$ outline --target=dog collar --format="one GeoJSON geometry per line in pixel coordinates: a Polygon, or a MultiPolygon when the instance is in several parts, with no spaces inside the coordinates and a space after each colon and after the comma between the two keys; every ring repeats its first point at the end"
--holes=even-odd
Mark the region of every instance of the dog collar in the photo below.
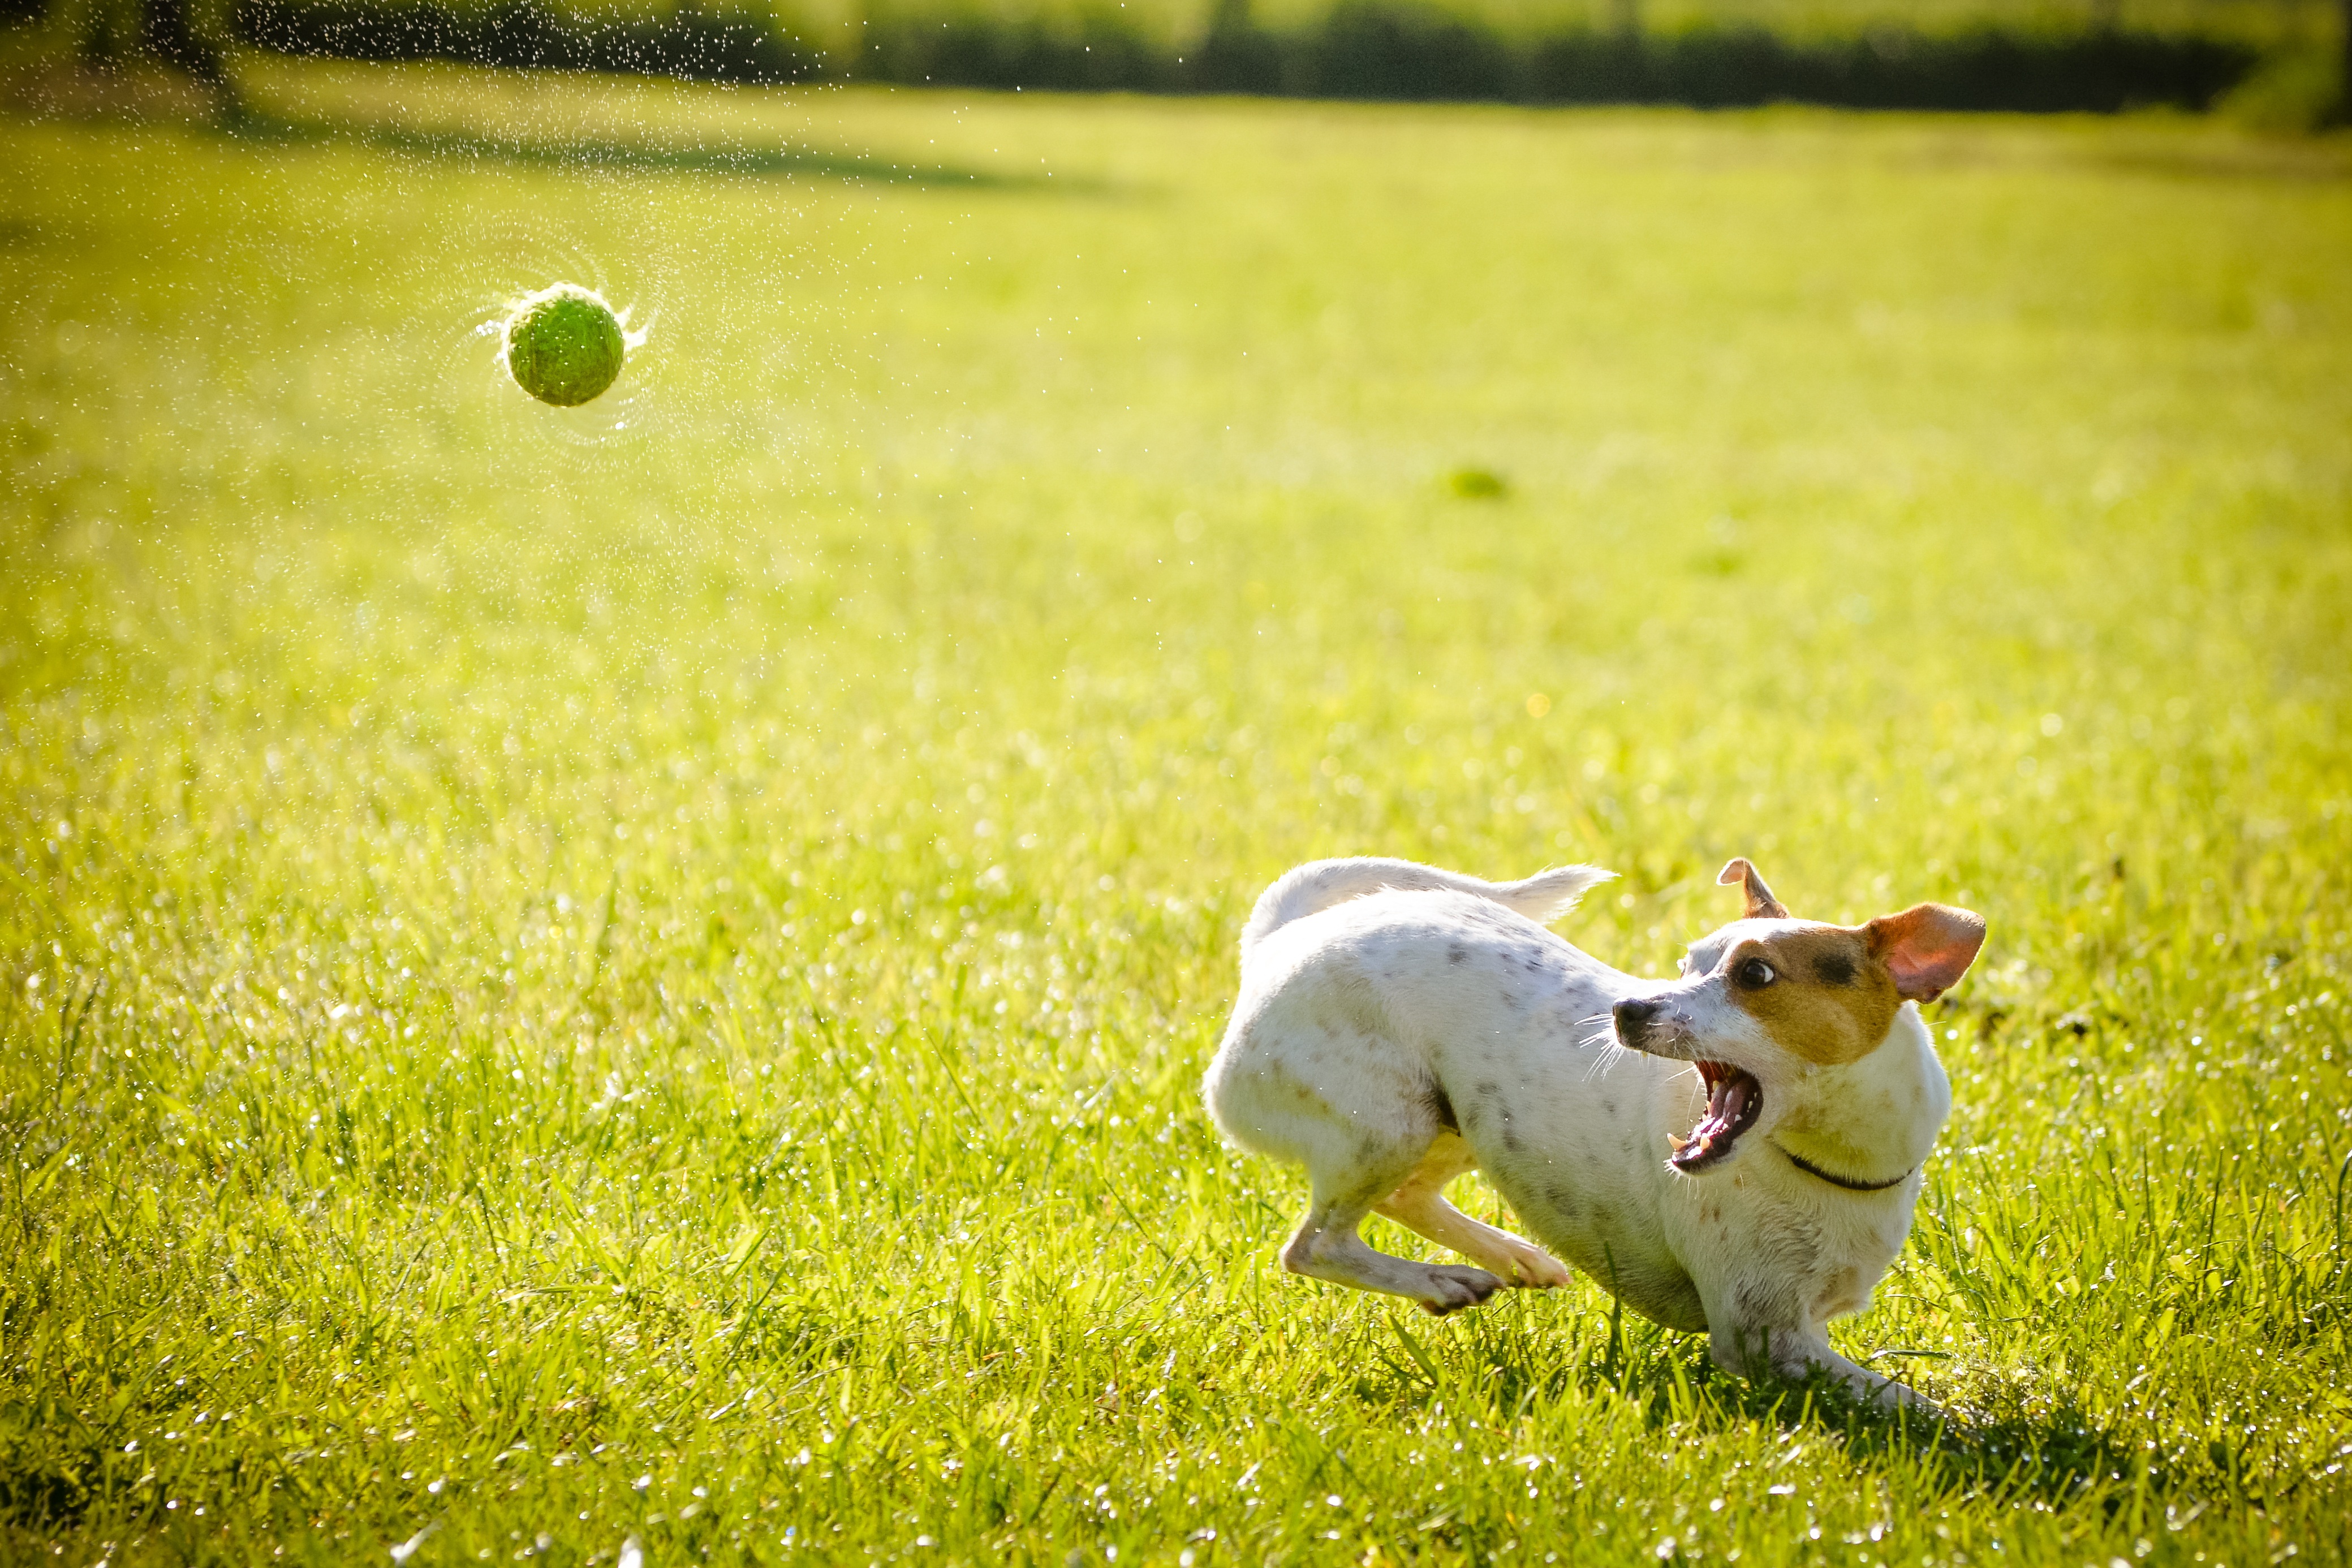
{"type": "Polygon", "coordinates": [[[1797,1168],[1832,1185],[1847,1191],[1861,1193],[1879,1192],[1896,1186],[1909,1179],[1916,1169],[1907,1170],[1893,1178],[1878,1182],[1859,1182],[1836,1175],[1795,1154],[1775,1142],[1773,1145],[1797,1168]]]}

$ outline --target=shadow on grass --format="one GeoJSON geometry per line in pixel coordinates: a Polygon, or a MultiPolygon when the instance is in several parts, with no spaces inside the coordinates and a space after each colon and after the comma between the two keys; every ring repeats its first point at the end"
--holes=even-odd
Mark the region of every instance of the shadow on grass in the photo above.
{"type": "Polygon", "coordinates": [[[1688,1371],[1621,1369],[1617,1380],[1587,1379],[1588,1393],[1605,1386],[1640,1406],[1648,1424],[1659,1426],[1688,1408],[1688,1395],[1677,1396],[1680,1386],[1696,1386],[1726,1416],[1832,1436],[1856,1459],[1906,1461],[1930,1473],[1945,1485],[2055,1507],[2103,1492],[2105,1510],[2112,1514],[2137,1496],[2159,1499],[2179,1491],[2182,1481],[2136,1445],[2104,1430],[2070,1400],[2059,1400],[2040,1412],[1969,1418],[1869,1405],[1822,1374],[1804,1380],[1742,1380],[1706,1363],[1695,1379],[1688,1371]]]}
{"type": "Polygon", "coordinates": [[[1041,172],[1004,172],[944,163],[902,163],[874,155],[772,142],[638,139],[594,135],[515,136],[458,127],[419,127],[357,117],[289,114],[238,93],[200,92],[171,74],[52,71],[0,78],[0,112],[31,120],[127,124],[170,124],[257,147],[359,146],[434,160],[574,170],[799,177],[961,190],[1098,195],[1108,190],[1099,181],[1041,172]]]}
{"type": "MultiPolygon", "coordinates": [[[[1801,1382],[1741,1379],[1715,1366],[1703,1341],[1611,1314],[1607,1330],[1566,1359],[1517,1324],[1467,1322],[1469,1354],[1483,1366],[1479,1397],[1499,1417],[1509,1419],[1558,1398],[1614,1396],[1633,1405],[1647,1426],[1658,1430],[1694,1421],[1727,1426],[1759,1425],[1834,1439],[1857,1459],[1907,1462],[1952,1488],[2051,1506],[2093,1499],[2111,1515],[2141,1500],[2176,1496],[2188,1486],[2176,1456],[2148,1453],[2137,1439],[2110,1433],[2070,1400],[2061,1398],[2037,1410],[1945,1416],[1867,1405],[1822,1374],[1801,1382]]],[[[1389,1331],[1403,1355],[1376,1351],[1395,1381],[1370,1396],[1393,1397],[1405,1386],[1417,1397],[1436,1394],[1440,1373],[1400,1316],[1389,1331]]]]}
{"type": "Polygon", "coordinates": [[[1009,174],[943,164],[901,163],[869,155],[779,144],[682,143],[590,137],[554,139],[513,138],[453,129],[423,129],[377,123],[302,121],[249,109],[221,127],[222,133],[242,143],[288,146],[350,144],[430,159],[586,171],[657,172],[815,178],[941,188],[1093,195],[1101,188],[1094,182],[1047,175],[1009,174]]]}

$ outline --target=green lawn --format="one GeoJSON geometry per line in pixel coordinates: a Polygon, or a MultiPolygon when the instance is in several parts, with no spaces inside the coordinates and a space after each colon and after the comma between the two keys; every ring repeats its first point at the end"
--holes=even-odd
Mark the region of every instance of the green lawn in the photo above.
{"type": "Polygon", "coordinates": [[[2352,149],[2255,142],[2194,122],[1498,110],[690,89],[283,67],[257,81],[257,130],[0,121],[0,1558],[16,1562],[386,1563],[539,1561],[849,1563],[2321,1563],[2352,1553],[2345,1160],[2352,1149],[2352,149]],[[1990,918],[1986,957],[1933,1018],[1958,1100],[1903,1261],[1837,1342],[1967,1415],[1942,1440],[1713,1372],[1701,1342],[1620,1320],[1590,1285],[1438,1321],[1278,1270],[1301,1180],[1223,1148],[1196,1100],[1250,900],[1292,862],[1363,850],[1505,876],[1586,858],[1624,874],[1561,929],[1602,958],[1651,972],[1737,908],[1711,873],[1748,853],[1799,913],[1846,920],[1940,898],[1990,918]],[[504,384],[479,322],[558,276],[602,285],[651,335],[605,400],[557,412],[504,384]]]}

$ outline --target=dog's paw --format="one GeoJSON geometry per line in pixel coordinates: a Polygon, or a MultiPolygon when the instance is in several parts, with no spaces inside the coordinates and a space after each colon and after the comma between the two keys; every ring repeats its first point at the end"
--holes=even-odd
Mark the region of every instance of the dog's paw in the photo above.
{"type": "Polygon", "coordinates": [[[1566,1287],[1573,1281],[1570,1270],[1540,1248],[1521,1241],[1489,1262],[1489,1268],[1502,1277],[1509,1286],[1525,1289],[1554,1289],[1566,1287]]]}
{"type": "Polygon", "coordinates": [[[1420,1299],[1422,1309],[1434,1316],[1442,1316],[1483,1303],[1502,1288],[1503,1281],[1482,1268],[1434,1266],[1428,1268],[1426,1291],[1420,1299]]]}

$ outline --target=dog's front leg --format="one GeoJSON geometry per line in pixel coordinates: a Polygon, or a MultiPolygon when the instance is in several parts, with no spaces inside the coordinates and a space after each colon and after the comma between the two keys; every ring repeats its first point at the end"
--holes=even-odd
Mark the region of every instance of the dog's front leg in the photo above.
{"type": "Polygon", "coordinates": [[[1834,1352],[1820,1329],[1765,1330],[1748,1327],[1710,1331],[1710,1352],[1718,1364],[1749,1378],[1769,1373],[1798,1383],[1816,1374],[1826,1375],[1858,1399],[1885,1410],[1907,1410],[1939,1419],[1947,1418],[1942,1407],[1908,1387],[1863,1367],[1834,1352]]]}

